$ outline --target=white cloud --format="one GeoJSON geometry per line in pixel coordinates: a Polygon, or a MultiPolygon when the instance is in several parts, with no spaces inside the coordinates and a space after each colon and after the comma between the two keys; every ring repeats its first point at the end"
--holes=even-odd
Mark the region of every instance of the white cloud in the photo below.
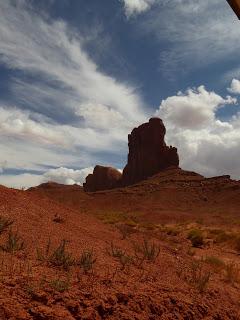
{"type": "Polygon", "coordinates": [[[84,182],[87,175],[93,172],[93,167],[90,167],[78,170],[70,169],[62,167],[59,168],[50,170],[43,175],[45,181],[52,181],[63,184],[70,185],[75,184],[82,185],[84,182]]]}
{"type": "Polygon", "coordinates": [[[16,136],[19,138],[32,139],[45,144],[53,144],[61,146],[65,146],[70,144],[70,140],[59,126],[43,123],[37,122],[31,119],[30,118],[30,113],[19,110],[15,108],[4,108],[0,106],[0,134],[8,136],[16,136]]]}
{"type": "Polygon", "coordinates": [[[162,118],[167,129],[167,143],[178,147],[181,167],[187,170],[193,170],[208,176],[212,176],[226,174],[231,174],[233,178],[240,179],[240,113],[228,121],[222,121],[216,118],[216,111],[225,104],[236,103],[236,99],[229,97],[224,98],[213,92],[208,91],[201,85],[198,89],[190,89],[184,93],[163,100],[156,114],[162,118]]]}
{"type": "Polygon", "coordinates": [[[130,16],[139,14],[145,11],[149,10],[156,0],[121,0],[124,4],[125,13],[127,17],[131,17],[130,16]]]}
{"type": "Polygon", "coordinates": [[[213,63],[216,63],[222,60],[226,61],[227,57],[237,57],[240,50],[240,42],[239,44],[240,33],[239,22],[226,1],[212,0],[197,1],[187,0],[163,0],[158,2],[158,9],[150,11],[147,17],[141,21],[142,26],[140,35],[153,34],[159,43],[166,42],[169,44],[162,49],[160,53],[160,69],[170,78],[174,78],[176,72],[183,73],[196,69],[200,69],[213,63]]]}
{"type": "Polygon", "coordinates": [[[45,170],[45,165],[69,167],[74,166],[86,167],[95,161],[91,157],[91,153],[104,152],[121,153],[122,149],[126,144],[126,136],[132,127],[146,120],[147,116],[143,110],[144,104],[135,87],[129,83],[121,82],[99,70],[98,66],[90,58],[83,48],[84,39],[61,20],[54,20],[30,8],[30,2],[24,0],[13,2],[0,0],[0,63],[4,63],[7,68],[18,70],[20,75],[24,74],[24,77],[14,78],[10,84],[11,96],[15,98],[12,106],[0,104],[0,142],[1,148],[0,161],[7,161],[10,168],[45,170]]]}
{"type": "Polygon", "coordinates": [[[83,49],[81,43],[79,36],[70,29],[64,22],[59,20],[50,22],[46,20],[29,9],[26,5],[14,7],[8,2],[4,1],[0,1],[0,8],[2,13],[0,23],[0,60],[11,68],[23,70],[30,73],[40,74],[46,78],[50,82],[59,81],[60,86],[59,91],[61,96],[63,90],[70,90],[74,99],[69,103],[74,103],[76,109],[78,107],[76,101],[84,103],[90,102],[105,105],[119,111],[124,116],[128,119],[141,119],[143,115],[141,112],[142,102],[138,95],[135,93],[136,89],[130,85],[122,83],[98,70],[98,66],[91,60],[83,49]]]}
{"type": "Polygon", "coordinates": [[[58,168],[49,170],[43,174],[36,174],[26,173],[13,175],[5,174],[0,174],[0,184],[10,187],[19,189],[32,187],[47,182],[54,182],[62,184],[71,185],[75,184],[82,185],[84,182],[87,175],[93,171],[93,167],[90,167],[78,170],[71,169],[63,167],[58,168]]]}
{"type": "Polygon", "coordinates": [[[178,95],[170,97],[162,101],[159,112],[157,112],[168,124],[168,122],[182,128],[197,130],[213,124],[214,121],[216,121],[215,117],[215,113],[217,109],[224,105],[229,104],[236,103],[236,99],[231,98],[229,96],[225,99],[213,92],[208,92],[203,85],[195,89],[190,89],[185,93],[178,92],[178,95]]]}
{"type": "Polygon", "coordinates": [[[43,176],[41,175],[37,175],[26,173],[22,174],[14,175],[6,175],[0,174],[0,184],[11,188],[21,189],[25,189],[31,187],[36,186],[44,182],[43,176]]]}
{"type": "Polygon", "coordinates": [[[233,79],[231,83],[231,85],[229,89],[228,87],[228,91],[234,94],[240,94],[240,80],[234,79],[233,79]]]}

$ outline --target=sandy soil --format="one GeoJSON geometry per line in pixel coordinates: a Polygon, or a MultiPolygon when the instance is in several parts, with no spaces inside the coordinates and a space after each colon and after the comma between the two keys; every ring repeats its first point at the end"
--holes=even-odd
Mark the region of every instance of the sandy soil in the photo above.
{"type": "Polygon", "coordinates": [[[0,187],[0,265],[0,319],[135,319],[240,319],[240,248],[238,248],[240,219],[240,183],[225,177],[206,179],[199,175],[173,168],[131,187],[110,191],[87,194],[79,186],[65,186],[51,183],[26,191],[16,190],[0,187]],[[188,234],[192,231],[200,233],[203,241],[199,246],[195,247],[188,234]],[[9,218],[13,223],[4,229],[1,224],[9,218]],[[65,247],[58,247],[66,239],[65,247]]]}

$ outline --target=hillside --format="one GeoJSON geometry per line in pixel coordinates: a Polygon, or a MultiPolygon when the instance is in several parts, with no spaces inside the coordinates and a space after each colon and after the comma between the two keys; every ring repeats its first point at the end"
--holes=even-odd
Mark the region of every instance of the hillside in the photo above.
{"type": "MultiPolygon", "coordinates": [[[[239,283],[235,272],[240,258],[227,242],[210,245],[209,237],[205,237],[203,247],[193,249],[186,233],[194,226],[190,222],[168,226],[157,224],[153,227],[144,224],[144,208],[155,217],[161,211],[160,218],[165,218],[166,210],[165,206],[171,205],[170,211],[177,217],[186,209],[191,198],[200,209],[200,203],[214,202],[213,196],[216,192],[216,184],[226,190],[225,196],[229,199],[238,192],[238,183],[225,178],[210,179],[203,180],[202,176],[174,169],[161,173],[153,178],[131,187],[110,191],[86,194],[77,186],[66,186],[54,184],[46,184],[29,191],[21,191],[1,187],[0,197],[1,221],[6,221],[7,217],[13,221],[12,225],[1,233],[1,294],[0,314],[2,319],[97,319],[214,319],[239,319],[239,283]],[[24,242],[23,249],[15,245],[6,246],[10,228],[19,235],[24,242]],[[183,205],[174,211],[174,207],[185,193],[178,187],[184,183],[191,186],[192,193],[185,200],[183,205]],[[206,190],[213,190],[208,196],[208,200],[201,198],[204,193],[199,193],[199,184],[204,181],[206,190]],[[113,202],[127,220],[122,221],[119,216],[112,213],[113,202]],[[67,240],[66,247],[56,253],[56,249],[63,239],[67,240]],[[101,210],[101,215],[95,218],[98,205],[101,210]],[[87,262],[82,258],[88,254],[92,257],[87,262]],[[131,211],[126,209],[131,203],[131,211]],[[165,198],[170,191],[171,197],[165,198]],[[49,238],[51,243],[48,251],[49,238]],[[229,274],[229,268],[234,270],[229,274]]],[[[194,203],[191,202],[191,213],[194,214],[194,203]]],[[[193,220],[199,217],[196,212],[193,220]]],[[[202,224],[197,227],[205,229],[202,224]]],[[[219,198],[219,206],[223,202],[219,198]]]]}

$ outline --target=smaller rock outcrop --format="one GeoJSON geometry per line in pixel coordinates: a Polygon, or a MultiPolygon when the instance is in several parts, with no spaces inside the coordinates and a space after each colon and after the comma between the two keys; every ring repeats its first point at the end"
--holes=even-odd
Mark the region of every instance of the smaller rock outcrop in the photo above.
{"type": "Polygon", "coordinates": [[[111,167],[107,167],[98,165],[94,168],[93,174],[89,174],[86,179],[86,181],[83,185],[84,191],[89,192],[93,192],[102,190],[106,190],[115,188],[119,186],[121,182],[122,174],[116,169],[111,167]]]}

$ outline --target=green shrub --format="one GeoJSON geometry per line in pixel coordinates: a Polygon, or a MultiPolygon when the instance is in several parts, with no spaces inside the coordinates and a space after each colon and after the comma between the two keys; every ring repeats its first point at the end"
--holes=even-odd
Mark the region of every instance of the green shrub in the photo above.
{"type": "Polygon", "coordinates": [[[113,242],[111,242],[110,247],[111,248],[107,249],[107,253],[111,256],[115,258],[119,258],[124,255],[125,255],[125,251],[124,251],[120,248],[114,245],[113,242]]]}
{"type": "Polygon", "coordinates": [[[75,264],[75,261],[71,254],[66,251],[66,245],[67,241],[66,240],[62,240],[59,245],[53,252],[50,256],[48,260],[51,265],[61,267],[64,268],[62,269],[69,270],[70,267],[75,264]]]}
{"type": "Polygon", "coordinates": [[[13,253],[17,251],[25,249],[24,248],[24,243],[21,238],[18,234],[17,232],[13,232],[11,229],[8,234],[8,237],[6,243],[3,245],[1,247],[2,250],[11,253],[13,253]]]}
{"type": "Polygon", "coordinates": [[[2,234],[9,226],[13,224],[13,220],[10,219],[2,216],[0,216],[0,234],[2,234]]]}
{"type": "Polygon", "coordinates": [[[96,261],[96,258],[94,256],[93,250],[85,250],[82,254],[79,262],[78,265],[83,269],[84,273],[86,273],[93,269],[93,267],[96,261]]]}
{"type": "Polygon", "coordinates": [[[155,244],[156,243],[151,243],[146,239],[145,238],[141,244],[134,243],[134,248],[136,257],[142,259],[149,260],[147,261],[155,262],[160,253],[160,247],[155,244]]]}
{"type": "Polygon", "coordinates": [[[191,242],[193,247],[199,247],[203,246],[204,242],[203,234],[201,230],[197,229],[195,229],[191,230],[188,234],[188,237],[187,237],[191,242]]]}
{"type": "Polygon", "coordinates": [[[69,289],[70,285],[70,281],[69,279],[65,280],[62,280],[58,278],[59,279],[52,280],[50,283],[50,287],[56,291],[57,291],[61,293],[62,293],[67,290],[69,289]]]}
{"type": "Polygon", "coordinates": [[[211,273],[203,268],[203,264],[202,261],[194,261],[191,266],[190,271],[190,275],[189,282],[201,293],[203,293],[206,289],[208,285],[211,275],[211,273]]]}

